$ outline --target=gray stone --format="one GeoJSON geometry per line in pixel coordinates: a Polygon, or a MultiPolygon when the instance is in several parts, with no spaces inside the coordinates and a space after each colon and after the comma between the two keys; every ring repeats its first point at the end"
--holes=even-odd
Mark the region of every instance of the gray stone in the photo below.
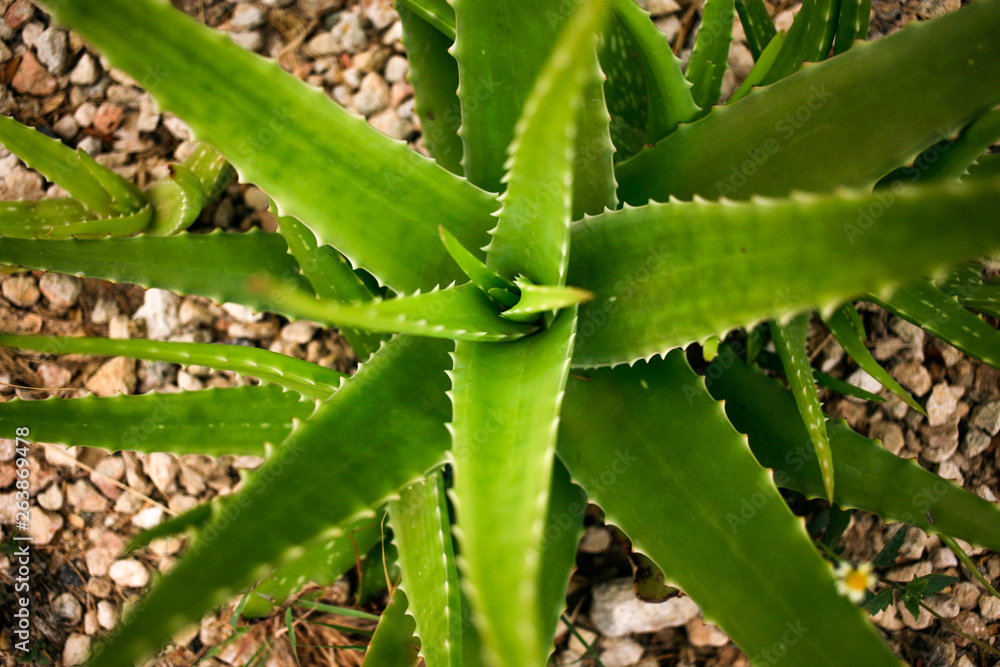
{"type": "Polygon", "coordinates": [[[601,526],[588,526],[581,539],[578,547],[581,552],[592,554],[603,553],[611,546],[612,538],[610,531],[606,528],[601,526]]]}
{"type": "Polygon", "coordinates": [[[979,599],[979,606],[982,618],[987,621],[992,621],[1000,619],[1000,600],[989,593],[983,593],[979,599]]]}
{"type": "Polygon", "coordinates": [[[100,139],[96,137],[88,135],[78,142],[77,148],[86,152],[92,157],[95,157],[99,155],[104,148],[100,139]]]}
{"type": "Polygon", "coordinates": [[[150,479],[155,487],[166,495],[176,488],[175,479],[177,472],[177,466],[175,458],[170,454],[158,452],[147,454],[143,461],[143,470],[150,479]]]}
{"type": "Polygon", "coordinates": [[[69,64],[69,44],[67,34],[64,30],[50,27],[41,34],[34,45],[38,59],[52,74],[61,75],[67,71],[69,64]]]}
{"type": "Polygon", "coordinates": [[[56,597],[51,604],[52,611],[66,624],[72,627],[78,625],[82,618],[82,607],[79,601],[69,592],[64,592],[56,597]]]}
{"type": "Polygon", "coordinates": [[[660,603],[646,603],[635,596],[632,578],[626,577],[595,585],[593,589],[593,597],[590,616],[594,625],[604,636],[611,637],[621,636],[633,632],[655,632],[664,628],[683,626],[700,613],[697,606],[688,596],[676,597],[660,603]]]}
{"type": "Polygon", "coordinates": [[[990,446],[991,440],[990,436],[977,428],[970,428],[965,437],[962,444],[962,452],[968,458],[972,458],[978,456],[990,446]]]}
{"type": "Polygon", "coordinates": [[[3,186],[0,190],[0,196],[9,200],[38,200],[44,196],[43,179],[38,173],[21,167],[16,167],[8,172],[3,178],[3,186]]]}
{"type": "Polygon", "coordinates": [[[372,116],[369,120],[371,126],[393,139],[404,140],[408,138],[414,133],[416,129],[412,122],[400,118],[395,110],[391,109],[387,109],[372,116]]]}
{"type": "Polygon", "coordinates": [[[992,401],[977,407],[973,413],[970,421],[974,425],[986,431],[989,435],[994,436],[1000,433],[1000,401],[992,401]]]}
{"type": "Polygon", "coordinates": [[[36,279],[30,275],[17,275],[4,280],[0,289],[2,296],[15,305],[24,308],[30,307],[37,303],[41,294],[38,288],[36,279]]]}
{"type": "Polygon", "coordinates": [[[925,406],[928,416],[928,421],[931,426],[938,426],[944,424],[955,411],[960,397],[964,394],[964,387],[952,387],[943,382],[934,386],[925,406]]]}
{"type": "Polygon", "coordinates": [[[0,41],[0,63],[4,63],[8,61],[13,57],[13,53],[7,45],[2,41],[0,41]]]}
{"type": "Polygon", "coordinates": [[[236,31],[246,31],[257,27],[263,24],[265,19],[263,12],[260,7],[249,3],[238,5],[235,9],[229,23],[231,28],[236,31]]]}
{"type": "Polygon", "coordinates": [[[393,0],[362,0],[361,5],[365,16],[372,24],[376,29],[381,30],[387,28],[400,18],[393,6],[393,0]]]}
{"type": "Polygon", "coordinates": [[[88,53],[84,53],[80,58],[76,65],[70,73],[69,77],[71,83],[83,86],[89,86],[95,84],[100,75],[99,65],[94,57],[88,53]]]}
{"type": "Polygon", "coordinates": [[[133,319],[145,319],[147,337],[153,340],[168,340],[179,325],[179,315],[180,297],[170,291],[153,288],[146,291],[143,306],[138,309],[133,316],[133,319]]]}
{"type": "Polygon", "coordinates": [[[899,425],[893,422],[878,421],[871,424],[869,430],[869,437],[880,440],[885,448],[894,454],[898,455],[905,445],[905,440],[903,432],[899,425]]]}
{"type": "Polygon", "coordinates": [[[681,8],[679,4],[674,0],[647,0],[646,4],[646,8],[654,18],[665,15],[679,12],[681,8]]]}
{"type": "Polygon", "coordinates": [[[919,397],[924,395],[931,389],[932,381],[929,372],[919,361],[914,360],[905,363],[891,370],[892,376],[902,385],[919,397]]]}
{"type": "Polygon", "coordinates": [[[345,52],[356,53],[362,51],[368,44],[367,36],[361,25],[361,20],[356,14],[349,12],[342,12],[338,21],[330,31],[319,33],[308,42],[308,48],[319,56],[338,55],[345,52]]]}
{"type": "Polygon", "coordinates": [[[53,124],[53,131],[60,137],[66,140],[72,140],[76,135],[80,127],[73,115],[66,114],[53,124]]]}
{"type": "Polygon", "coordinates": [[[866,371],[862,368],[858,368],[848,377],[847,382],[871,393],[878,394],[883,388],[881,384],[866,371]]]}
{"type": "Polygon", "coordinates": [[[39,282],[39,287],[42,293],[52,306],[61,309],[69,307],[76,303],[81,291],[82,285],[81,279],[75,276],[58,273],[44,273],[39,282]]]}
{"type": "Polygon", "coordinates": [[[372,72],[365,76],[360,85],[359,92],[353,96],[353,104],[359,113],[365,116],[371,116],[385,109],[389,103],[389,87],[379,74],[372,72]]]}
{"type": "Polygon", "coordinates": [[[403,57],[399,55],[393,55],[388,60],[385,66],[385,78],[389,83],[405,82],[409,71],[409,65],[407,60],[403,57]]]}

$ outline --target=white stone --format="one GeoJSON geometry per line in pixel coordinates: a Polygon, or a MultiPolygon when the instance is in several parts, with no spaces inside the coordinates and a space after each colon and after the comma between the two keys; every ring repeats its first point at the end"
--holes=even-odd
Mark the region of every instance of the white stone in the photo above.
{"type": "Polygon", "coordinates": [[[636,598],[632,579],[627,577],[617,579],[594,586],[590,617],[595,626],[604,636],[613,637],[621,636],[633,632],[655,632],[663,628],[683,626],[700,612],[698,607],[689,597],[680,596],[658,603],[648,603],[636,598]]]}
{"type": "Polygon", "coordinates": [[[358,92],[353,99],[353,104],[359,113],[367,117],[375,114],[387,108],[390,94],[389,87],[379,74],[370,71],[362,80],[358,92]]]}
{"type": "Polygon", "coordinates": [[[69,45],[66,31],[50,27],[43,32],[35,42],[34,46],[38,60],[53,74],[59,75],[65,73],[69,64],[69,45]]]}
{"type": "MultiPolygon", "coordinates": [[[[94,58],[88,53],[84,53],[70,73],[70,82],[77,85],[88,86],[94,84],[97,80],[99,76],[99,72],[98,65],[94,58]]],[[[89,125],[89,123],[85,124],[81,122],[81,125],[89,125]]]]}
{"type": "Polygon", "coordinates": [[[97,606],[98,620],[101,627],[108,630],[113,629],[118,622],[119,618],[119,614],[117,608],[110,602],[106,600],[99,600],[97,606]]]}
{"type": "Polygon", "coordinates": [[[625,637],[608,638],[601,642],[605,649],[601,654],[601,660],[605,667],[631,667],[640,661],[644,652],[644,647],[635,640],[625,637]]]}
{"type": "Polygon", "coordinates": [[[973,425],[979,427],[990,435],[994,436],[1000,433],[1000,401],[992,401],[977,407],[970,420],[973,425]]]}
{"type": "Polygon", "coordinates": [[[946,423],[957,407],[958,400],[964,393],[964,387],[952,387],[943,382],[934,386],[926,405],[926,409],[928,417],[928,423],[932,426],[937,426],[946,423]]]}
{"type": "Polygon", "coordinates": [[[162,522],[164,513],[163,508],[158,506],[150,506],[138,512],[132,519],[132,523],[141,529],[150,529],[162,522]]]}
{"type": "Polygon", "coordinates": [[[75,276],[58,273],[44,273],[39,282],[39,287],[42,294],[56,308],[66,308],[75,304],[80,294],[82,287],[82,280],[75,276]]]}
{"type": "Polygon", "coordinates": [[[230,26],[233,30],[240,31],[246,31],[257,27],[264,23],[264,14],[260,8],[251,4],[241,4],[236,7],[230,20],[230,26]]]}
{"type": "Polygon", "coordinates": [[[385,78],[389,83],[405,82],[409,71],[409,65],[407,59],[399,55],[393,55],[388,60],[385,66],[385,78]]]}
{"type": "Polygon", "coordinates": [[[114,582],[122,587],[126,587],[139,588],[145,586],[149,580],[149,574],[145,567],[137,560],[133,559],[123,559],[114,562],[109,569],[109,575],[114,582]]]}
{"type": "Polygon", "coordinates": [[[64,592],[56,597],[51,604],[51,608],[54,612],[63,622],[72,627],[78,625],[82,617],[82,607],[79,601],[69,592],[64,592]]]}
{"type": "Polygon", "coordinates": [[[172,292],[166,290],[151,288],[146,291],[144,303],[133,315],[134,320],[145,319],[147,336],[151,340],[167,340],[179,326],[179,312],[180,298],[172,292]]]}
{"type": "Polygon", "coordinates": [[[130,395],[135,389],[136,383],[135,360],[124,357],[115,357],[103,364],[85,383],[86,388],[99,396],[106,397],[121,393],[130,395]]]}
{"type": "Polygon", "coordinates": [[[74,633],[69,636],[66,641],[63,650],[62,659],[64,667],[68,667],[85,664],[90,656],[91,637],[85,635],[74,633]]]}
{"type": "Polygon", "coordinates": [[[264,313],[259,313],[254,311],[250,308],[241,304],[231,303],[224,303],[222,306],[223,310],[232,318],[240,322],[249,324],[258,322],[264,317],[264,313]]]}

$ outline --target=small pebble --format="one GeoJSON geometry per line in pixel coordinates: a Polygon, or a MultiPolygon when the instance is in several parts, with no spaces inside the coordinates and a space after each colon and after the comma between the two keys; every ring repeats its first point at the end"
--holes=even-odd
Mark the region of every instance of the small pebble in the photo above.
{"type": "Polygon", "coordinates": [[[118,622],[119,618],[119,614],[117,608],[110,602],[106,600],[100,600],[97,605],[98,620],[101,627],[107,630],[113,629],[118,622]]]}
{"type": "Polygon", "coordinates": [[[36,279],[30,275],[17,275],[4,280],[0,287],[3,297],[15,305],[24,308],[30,307],[37,303],[41,295],[36,279]]]}
{"type": "Polygon", "coordinates": [[[115,583],[122,587],[140,588],[146,585],[149,580],[149,572],[138,560],[129,558],[116,561],[109,567],[109,576],[115,583]]]}
{"type": "Polygon", "coordinates": [[[87,86],[93,85],[98,79],[100,73],[98,64],[94,58],[88,53],[84,53],[80,58],[76,65],[70,73],[69,77],[71,83],[78,85],[87,86]]]}
{"type": "Polygon", "coordinates": [[[51,608],[60,619],[67,625],[72,627],[78,625],[82,618],[82,607],[79,601],[69,592],[64,592],[56,597],[51,604],[51,608]]]}
{"type": "Polygon", "coordinates": [[[64,667],[68,667],[85,664],[90,657],[91,649],[91,638],[86,635],[74,633],[67,638],[63,649],[62,660],[64,667]]]}
{"type": "Polygon", "coordinates": [[[59,75],[63,74],[67,71],[69,63],[69,45],[67,35],[64,30],[56,28],[47,28],[35,42],[34,46],[38,59],[52,74],[59,75]]]}
{"type": "Polygon", "coordinates": [[[41,278],[39,282],[39,288],[51,305],[60,309],[67,308],[75,304],[81,292],[82,282],[80,278],[71,275],[47,272],[41,278]]]}
{"type": "Polygon", "coordinates": [[[107,397],[119,394],[131,394],[135,389],[137,379],[135,371],[135,360],[124,357],[115,357],[102,365],[85,383],[86,388],[99,396],[107,397]]]}

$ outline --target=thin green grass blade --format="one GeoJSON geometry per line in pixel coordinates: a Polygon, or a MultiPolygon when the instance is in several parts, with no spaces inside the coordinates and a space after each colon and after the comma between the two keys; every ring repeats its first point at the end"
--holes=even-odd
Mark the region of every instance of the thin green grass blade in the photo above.
{"type": "MultiPolygon", "coordinates": [[[[278,221],[280,231],[288,244],[288,248],[318,297],[322,299],[343,302],[357,302],[370,301],[375,297],[344,256],[330,246],[319,246],[315,236],[309,228],[291,216],[283,216],[278,221]]],[[[360,361],[367,360],[388,336],[347,326],[339,328],[360,361]]],[[[272,205],[272,210],[276,210],[276,206],[272,205]]]]}
{"type": "Polygon", "coordinates": [[[758,61],[770,42],[775,36],[777,32],[773,21],[763,0],[735,0],[735,7],[738,14],[746,36],[748,45],[755,61],[758,61]]]}
{"type": "Polygon", "coordinates": [[[807,62],[816,63],[826,58],[832,46],[837,27],[837,21],[835,17],[839,15],[841,0],[804,0],[801,9],[797,14],[773,66],[769,70],[764,79],[765,84],[773,83],[790,75],[798,70],[807,62]]]}
{"type": "Polygon", "coordinates": [[[60,140],[49,137],[34,129],[25,126],[6,116],[0,116],[0,141],[6,148],[20,157],[30,167],[37,170],[52,182],[57,184],[92,211],[101,216],[114,215],[115,211],[111,195],[107,192],[81,161],[79,153],[64,145],[60,140]]]}
{"type": "Polygon", "coordinates": [[[856,40],[864,40],[868,38],[871,7],[871,0],[840,0],[840,4],[834,46],[834,55],[839,55],[851,48],[856,40]]]}
{"type": "Polygon", "coordinates": [[[910,161],[943,133],[953,133],[1000,102],[1000,40],[994,39],[1000,15],[1000,0],[981,0],[932,21],[916,23],[885,38],[863,43],[836,57],[803,69],[796,76],[759,90],[736,103],[718,108],[699,122],[682,126],[660,143],[618,166],[619,199],[637,205],[649,200],[664,201],[670,196],[747,199],[753,195],[786,196],[794,190],[829,191],[839,186],[868,188],[892,170],[910,161]],[[925,93],[931,85],[936,93],[931,97],[925,93]]]}
{"type": "Polygon", "coordinates": [[[113,64],[132,74],[152,92],[164,110],[172,111],[185,120],[197,137],[206,137],[236,167],[243,182],[256,183],[279,203],[277,214],[295,216],[314,231],[321,245],[331,245],[397,291],[410,292],[459,278],[450,261],[439,249],[436,226],[444,223],[469,247],[484,246],[496,206],[494,198],[408,148],[404,143],[393,141],[278,66],[234,44],[224,33],[213,31],[165,3],[154,0],[110,0],[97,4],[82,0],[46,3],[58,21],[68,24],[101,50],[113,64]],[[383,239],[399,237],[407,239],[406,257],[383,239]],[[427,210],[439,211],[439,216],[426,216],[427,210]],[[358,196],[361,191],[379,196],[358,196]]]}
{"type": "Polygon", "coordinates": [[[729,45],[732,39],[732,28],[735,9],[734,0],[706,0],[701,23],[685,76],[692,82],[692,94],[694,101],[702,110],[697,117],[705,116],[718,101],[721,93],[722,81],[728,62],[729,45]]]}
{"type": "Polygon", "coordinates": [[[867,298],[900,317],[920,327],[962,351],[996,368],[1000,368],[1000,333],[977,315],[967,310],[956,297],[948,295],[930,282],[923,282],[901,287],[885,299],[872,294],[867,298]]]}
{"type": "Polygon", "coordinates": [[[549,329],[524,339],[499,346],[458,342],[454,356],[452,397],[455,479],[453,494],[458,519],[459,563],[463,573],[463,588],[473,607],[473,618],[483,642],[483,663],[543,667],[549,654],[548,631],[538,613],[541,608],[540,577],[543,571],[541,554],[550,502],[556,427],[573,344],[575,309],[563,310],[549,329]]]}
{"type": "Polygon", "coordinates": [[[239,345],[155,341],[140,339],[117,339],[82,337],[25,336],[0,333],[0,346],[21,350],[30,350],[51,354],[88,354],[108,356],[120,356],[190,365],[194,364],[216,369],[233,371],[239,375],[255,377],[266,383],[272,383],[297,392],[308,398],[329,399],[347,376],[335,370],[269,350],[239,345]]]}
{"type": "Polygon", "coordinates": [[[616,17],[626,29],[638,50],[638,57],[644,75],[648,106],[644,137],[644,143],[651,144],[670,134],[681,123],[690,122],[696,118],[700,110],[691,93],[691,83],[684,77],[679,61],[673,53],[666,38],[651,21],[649,13],[642,9],[633,0],[612,0],[611,5],[616,17]]]}
{"type": "Polygon", "coordinates": [[[420,638],[420,654],[428,667],[462,667],[462,618],[461,599],[448,509],[443,480],[439,471],[400,492],[400,499],[389,502],[389,514],[402,575],[399,588],[405,591],[409,605],[407,613],[415,619],[415,635],[420,638]]]}
{"type": "MultiPolygon", "coordinates": [[[[843,421],[828,420],[827,426],[834,458],[834,468],[837,481],[835,503],[842,508],[855,508],[877,514],[887,521],[897,521],[916,526],[927,532],[952,535],[968,542],[995,550],[1000,548],[1000,510],[997,506],[922,468],[915,461],[894,456],[877,441],[867,439],[851,430],[843,421]]],[[[717,400],[724,400],[728,418],[738,430],[748,434],[750,446],[761,465],[774,469],[774,479],[779,486],[795,490],[809,497],[822,497],[824,490],[819,468],[805,429],[796,418],[797,411],[793,397],[781,384],[746,366],[732,350],[726,350],[709,369],[709,389],[717,400]]]]}
{"type": "Polygon", "coordinates": [[[600,70],[595,56],[596,38],[606,19],[607,1],[600,1],[579,10],[567,23],[525,104],[509,148],[504,179],[506,190],[500,197],[503,205],[487,251],[487,266],[509,280],[521,275],[538,285],[563,285],[569,256],[569,229],[572,212],[572,188],[578,117],[583,104],[583,93],[600,80],[600,70]]]}
{"type": "MultiPolygon", "coordinates": [[[[407,8],[405,3],[399,3],[398,9],[403,27],[403,43],[408,55],[411,82],[415,90],[416,111],[420,119],[424,144],[437,163],[451,172],[460,175],[464,173],[462,165],[463,149],[462,140],[458,133],[462,118],[460,101],[457,94],[459,84],[457,63],[448,50],[454,42],[454,15],[451,13],[452,27],[450,37],[427,20],[426,16],[407,8]]],[[[441,0],[445,10],[451,12],[451,7],[441,0]]]]}
{"type": "Polygon", "coordinates": [[[309,582],[322,586],[328,586],[355,566],[358,553],[365,553],[381,540],[381,513],[375,517],[364,517],[345,527],[342,534],[324,540],[308,549],[302,556],[278,569],[252,589],[243,610],[243,616],[250,618],[266,617],[309,582]]]}
{"type": "Polygon", "coordinates": [[[72,223],[81,222],[95,215],[74,199],[43,199],[36,201],[9,201],[0,203],[0,236],[11,238],[23,238],[46,237],[54,229],[72,223]]]}
{"type": "Polygon", "coordinates": [[[768,474],[753,458],[743,438],[727,422],[721,405],[713,401],[678,349],[662,359],[588,373],[589,380],[570,378],[559,437],[559,455],[593,500],[605,510],[607,521],[621,527],[636,548],[660,566],[668,580],[675,583],[700,606],[707,621],[718,625],[749,655],[751,664],[768,664],[780,650],[784,665],[900,665],[861,611],[836,592],[833,570],[819,556],[799,519],[792,515],[768,474]],[[752,512],[745,521],[738,516],[748,508],[752,512]],[[660,511],[647,510],[652,501],[660,511]]]}
{"type": "Polygon", "coordinates": [[[32,269],[51,271],[171,290],[182,294],[204,296],[220,302],[240,303],[259,311],[276,311],[277,307],[265,297],[248,289],[250,278],[259,274],[291,286],[306,286],[281,235],[258,232],[229,234],[219,231],[209,234],[180,234],[169,237],[142,236],[126,239],[80,240],[76,239],[54,240],[0,238],[0,262],[32,269]]]}
{"type": "Polygon", "coordinates": [[[154,588],[94,660],[103,667],[130,667],[176,632],[257,579],[302,555],[305,546],[341,533],[352,522],[368,516],[400,488],[422,477],[426,471],[440,464],[450,443],[444,424],[450,411],[445,393],[449,343],[398,336],[387,344],[308,421],[300,426],[234,496],[241,510],[233,516],[214,516],[179,562],[154,588]]]}
{"type": "Polygon", "coordinates": [[[890,391],[912,408],[922,414],[926,414],[923,407],[876,361],[865,344],[863,324],[859,330],[860,320],[853,304],[847,303],[826,319],[825,323],[848,355],[864,370],[884,387],[890,391]]]}
{"type": "Polygon", "coordinates": [[[574,354],[574,366],[592,366],[630,362],[740,326],[816,307],[826,313],[860,293],[883,290],[892,283],[932,274],[947,264],[987,252],[1000,241],[993,214],[1000,205],[1000,181],[979,180],[974,187],[948,184],[897,189],[892,193],[801,196],[779,201],[763,200],[752,203],[675,202],[621,210],[585,220],[573,227],[573,258],[568,283],[593,292],[596,299],[581,305],[580,333],[574,354]]]}
{"type": "MultiPolygon", "coordinates": [[[[831,376],[817,369],[812,369],[813,378],[817,385],[825,387],[843,395],[874,402],[885,402],[885,399],[878,395],[867,391],[861,388],[831,376]]],[[[760,367],[779,372],[783,370],[782,363],[777,354],[761,350],[756,352],[753,358],[760,367]]]]}
{"type": "Polygon", "coordinates": [[[408,601],[403,589],[397,588],[381,617],[375,632],[364,656],[363,667],[416,667],[419,662],[419,651],[421,643],[414,635],[415,628],[412,616],[407,613],[408,601]]]}
{"type": "Polygon", "coordinates": [[[341,324],[368,330],[482,342],[494,342],[516,340],[537,330],[536,326],[507,320],[501,317],[492,301],[474,284],[468,283],[416,295],[349,303],[319,300],[304,291],[285,290],[275,287],[267,289],[271,299],[281,307],[282,311],[297,317],[330,324],[341,324]]]}
{"type": "Polygon", "coordinates": [[[210,388],[204,391],[107,397],[88,396],[74,399],[51,398],[39,401],[13,400],[0,405],[0,424],[30,423],[39,440],[69,446],[97,447],[110,451],[170,452],[178,454],[245,455],[262,456],[267,453],[267,444],[280,444],[290,432],[294,421],[308,419],[315,409],[315,401],[304,401],[296,392],[287,392],[276,386],[210,388]]]}
{"type": "Polygon", "coordinates": [[[834,498],[834,474],[832,454],[826,429],[826,420],[822,410],[806,347],[811,313],[807,312],[793,317],[787,324],[771,323],[771,335],[795,400],[800,417],[807,430],[821,470],[827,499],[834,498]]]}

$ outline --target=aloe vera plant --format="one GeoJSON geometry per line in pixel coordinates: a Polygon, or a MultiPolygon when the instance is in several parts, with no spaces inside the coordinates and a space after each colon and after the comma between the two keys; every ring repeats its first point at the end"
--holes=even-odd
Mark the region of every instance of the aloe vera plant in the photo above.
{"type": "Polygon", "coordinates": [[[1000,249],[1000,180],[983,155],[998,135],[1000,0],[978,0],[957,12],[868,43],[866,1],[807,0],[787,34],[777,33],[760,0],[710,0],[686,71],[645,13],[630,0],[512,2],[400,0],[429,159],[391,140],[298,80],[158,0],[45,0],[41,3],[127,73],[159,72],[151,91],[162,107],[184,119],[204,145],[166,180],[144,193],[86,157],[8,119],[0,119],[0,141],[68,192],[72,200],[6,203],[0,209],[0,263],[159,287],[341,327],[362,364],[351,378],[280,354],[221,345],[2,335],[0,345],[27,351],[121,355],[204,365],[259,377],[262,385],[171,395],[7,402],[0,411],[3,432],[27,425],[38,440],[116,449],[269,455],[240,491],[156,529],[192,531],[189,550],[102,647],[95,665],[131,666],[214,606],[253,586],[243,613],[265,615],[307,581],[331,581],[380,540],[377,518],[387,512],[402,576],[366,657],[366,665],[508,665],[546,665],[561,612],[586,502],[593,502],[745,651],[754,665],[898,665],[862,609],[837,592],[836,576],[778,492],[778,486],[1000,551],[1000,509],[823,416],[806,349],[810,313],[816,310],[855,361],[916,410],[923,409],[870,357],[853,300],[872,300],[988,363],[1000,366],[1000,334],[973,312],[995,313],[1000,303],[969,260],[1000,249]],[[272,196],[279,233],[193,234],[185,230],[232,174],[272,196]],[[717,105],[733,18],[738,14],[758,62],[730,103],[717,105]],[[789,389],[763,375],[757,363],[761,322],[767,322],[789,389]],[[122,425],[155,408],[170,416],[171,427],[123,440],[122,425]],[[723,341],[704,378],[695,373],[680,348],[723,341]],[[943,136],[953,139],[932,170],[922,168],[919,156],[943,136]]]}

